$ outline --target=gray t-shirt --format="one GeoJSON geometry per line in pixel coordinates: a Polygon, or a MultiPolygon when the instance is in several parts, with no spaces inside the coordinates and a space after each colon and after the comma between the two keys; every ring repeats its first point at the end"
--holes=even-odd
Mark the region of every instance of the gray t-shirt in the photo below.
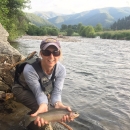
{"type": "MultiPolygon", "coordinates": [[[[36,99],[38,104],[40,105],[40,104],[44,103],[48,104],[48,100],[47,97],[41,87],[39,80],[40,79],[39,76],[35,70],[31,65],[27,64],[24,68],[23,73],[25,80],[27,84],[35,96],[36,99]]],[[[54,105],[57,101],[61,101],[62,88],[63,88],[64,81],[66,74],[66,70],[64,66],[59,62],[57,62],[57,64],[55,72],[55,77],[54,88],[51,95],[51,104],[54,105]]],[[[49,75],[48,76],[49,80],[50,79],[52,75],[53,74],[49,75]]]]}

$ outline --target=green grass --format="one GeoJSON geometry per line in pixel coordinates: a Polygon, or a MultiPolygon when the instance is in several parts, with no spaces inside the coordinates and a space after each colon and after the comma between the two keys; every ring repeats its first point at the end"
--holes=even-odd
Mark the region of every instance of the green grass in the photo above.
{"type": "Polygon", "coordinates": [[[117,30],[115,31],[108,31],[98,32],[97,31],[96,36],[99,36],[104,39],[110,39],[123,40],[130,40],[130,30],[117,30]]]}

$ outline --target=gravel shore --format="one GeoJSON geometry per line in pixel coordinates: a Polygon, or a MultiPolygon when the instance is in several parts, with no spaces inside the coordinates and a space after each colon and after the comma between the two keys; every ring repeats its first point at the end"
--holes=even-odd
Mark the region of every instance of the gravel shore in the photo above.
{"type": "Polygon", "coordinates": [[[49,37],[54,38],[55,38],[62,42],[76,42],[80,41],[80,38],[77,36],[78,37],[74,36],[60,36],[62,37],[54,36],[31,36],[28,35],[20,37],[23,39],[31,39],[42,40],[47,38],[51,38],[49,37]]]}

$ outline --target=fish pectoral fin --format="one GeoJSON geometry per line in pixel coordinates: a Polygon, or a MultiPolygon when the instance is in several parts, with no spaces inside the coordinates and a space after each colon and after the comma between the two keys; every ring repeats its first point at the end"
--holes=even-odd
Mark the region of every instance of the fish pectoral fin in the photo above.
{"type": "Polygon", "coordinates": [[[59,123],[66,127],[67,128],[69,129],[67,130],[74,130],[72,128],[63,122],[59,121],[59,123]]]}

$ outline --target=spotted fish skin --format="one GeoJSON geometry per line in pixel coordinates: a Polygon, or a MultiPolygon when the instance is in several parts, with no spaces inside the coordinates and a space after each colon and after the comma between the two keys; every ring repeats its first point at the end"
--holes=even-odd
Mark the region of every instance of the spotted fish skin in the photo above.
{"type": "MultiPolygon", "coordinates": [[[[64,117],[62,116],[67,115],[72,119],[73,119],[79,116],[79,114],[77,112],[73,111],[69,111],[66,109],[52,109],[47,112],[38,114],[38,116],[42,118],[46,121],[51,122],[55,122],[59,121],[64,117]]],[[[25,127],[26,127],[33,121],[37,118],[37,116],[35,117],[29,116],[31,115],[26,115],[25,118],[25,127]]]]}

